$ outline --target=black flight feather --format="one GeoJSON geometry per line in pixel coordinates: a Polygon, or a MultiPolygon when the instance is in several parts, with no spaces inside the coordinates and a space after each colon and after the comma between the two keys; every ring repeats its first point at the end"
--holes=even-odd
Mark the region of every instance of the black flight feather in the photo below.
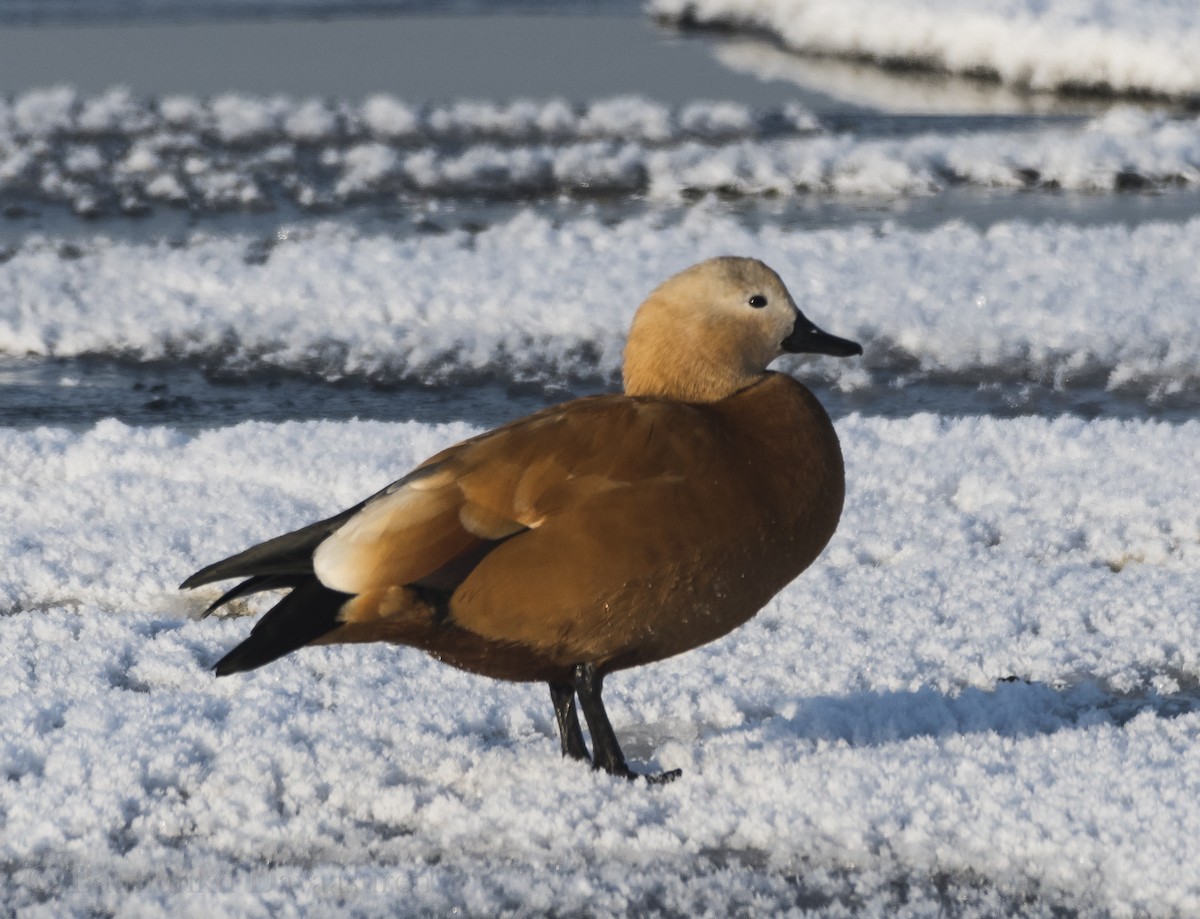
{"type": "Polygon", "coordinates": [[[271,662],[305,645],[338,627],[341,623],[337,614],[351,595],[327,588],[313,577],[298,585],[260,619],[251,632],[248,638],[223,657],[213,668],[217,676],[250,670],[271,662]]]}

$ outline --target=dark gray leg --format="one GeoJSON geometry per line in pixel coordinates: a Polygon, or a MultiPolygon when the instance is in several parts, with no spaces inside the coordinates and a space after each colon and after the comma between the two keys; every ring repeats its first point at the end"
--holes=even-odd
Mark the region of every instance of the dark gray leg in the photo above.
{"type": "MultiPolygon", "coordinates": [[[[574,669],[575,690],[591,735],[593,751],[593,768],[602,769],[613,775],[632,779],[640,777],[628,768],[601,699],[603,677],[596,670],[594,664],[577,664],[574,669]]],[[[672,770],[667,772],[643,776],[651,783],[660,784],[672,781],[681,775],[681,770],[672,770]]]]}
{"type": "Polygon", "coordinates": [[[556,683],[548,683],[551,692],[561,744],[562,756],[591,762],[591,757],[585,744],[576,710],[574,688],[570,684],[556,683]]]}

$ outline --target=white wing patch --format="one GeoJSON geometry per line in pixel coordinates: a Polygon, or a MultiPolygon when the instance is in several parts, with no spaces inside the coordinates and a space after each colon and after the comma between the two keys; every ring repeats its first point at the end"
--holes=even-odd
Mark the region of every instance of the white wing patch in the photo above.
{"type": "Polygon", "coordinates": [[[313,557],[314,572],[326,587],[355,595],[365,591],[410,584],[437,571],[483,540],[499,540],[528,528],[510,516],[466,499],[458,481],[450,472],[441,472],[418,478],[371,502],[318,546],[313,557]]]}
{"type": "Polygon", "coordinates": [[[453,557],[474,538],[463,529],[458,519],[461,493],[455,486],[434,487],[427,478],[404,486],[395,492],[370,503],[318,546],[313,557],[314,571],[321,582],[332,589],[352,593],[390,584],[405,584],[430,572],[421,568],[431,564],[433,570],[442,565],[441,557],[453,557]]]}

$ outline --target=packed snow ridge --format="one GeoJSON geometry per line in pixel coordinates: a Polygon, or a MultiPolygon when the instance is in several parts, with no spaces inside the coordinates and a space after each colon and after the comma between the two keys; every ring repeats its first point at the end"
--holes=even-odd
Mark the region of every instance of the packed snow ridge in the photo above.
{"type": "Polygon", "coordinates": [[[528,211],[483,230],[391,238],[329,222],[263,239],[242,236],[196,237],[183,244],[95,240],[85,244],[28,238],[0,264],[0,354],[62,357],[101,355],[142,361],[181,360],[233,373],[285,370],[332,378],[355,376],[384,381],[616,382],[626,330],[635,308],[664,277],[704,257],[732,253],[757,255],[780,272],[803,310],[824,328],[867,344],[866,356],[856,361],[818,360],[794,364],[795,371],[848,389],[921,380],[1100,386],[1153,399],[1200,386],[1200,330],[1194,318],[1200,282],[1200,223],[1091,227],[1002,223],[984,232],[953,222],[928,232],[864,227],[806,232],[770,225],[751,229],[716,208],[697,206],[674,222],[653,215],[610,225],[594,218],[557,222],[528,211]]]}
{"type": "Polygon", "coordinates": [[[173,204],[199,210],[270,207],[277,196],[301,207],[325,207],[396,195],[479,195],[505,198],[538,197],[563,192],[599,194],[644,190],[647,185],[646,160],[657,150],[695,143],[720,145],[816,131],[816,122],[807,111],[794,105],[759,113],[734,103],[693,103],[674,109],[638,98],[613,98],[578,107],[560,100],[497,102],[463,100],[444,105],[414,105],[383,94],[360,102],[225,95],[203,100],[182,95],[143,100],[122,89],[85,99],[61,86],[0,101],[0,202],[49,201],[69,203],[78,213],[137,212],[155,204],[173,204]]]}
{"type": "Polygon", "coordinates": [[[649,9],[658,17],[676,22],[744,27],[772,32],[787,46],[801,53],[846,56],[996,77],[1006,83],[1034,90],[1081,90],[1200,99],[1200,22],[1193,3],[1182,0],[1113,3],[1106,0],[650,0],[649,9]]]}
{"type": "Polygon", "coordinates": [[[19,915],[460,916],[798,914],[829,917],[1194,916],[1200,909],[1200,696],[1200,633],[1194,607],[1200,587],[1200,424],[1071,420],[919,417],[894,420],[848,417],[837,424],[847,462],[847,503],[840,529],[821,559],[748,624],[715,645],[612,678],[606,686],[615,727],[638,764],[685,770],[680,781],[659,790],[611,779],[560,759],[545,686],[501,685],[452,670],[413,651],[382,646],[307,649],[253,673],[215,680],[208,668],[251,628],[245,617],[194,619],[217,588],[182,597],[173,585],[201,564],[354,503],[473,429],[459,424],[252,423],[190,435],[105,421],[87,430],[0,431],[0,806],[6,907],[19,915]]]}
{"type": "Polygon", "coordinates": [[[383,94],[359,102],[225,95],[205,100],[180,96],[144,100],[120,89],[85,99],[66,87],[0,100],[0,205],[9,215],[49,203],[68,206],[81,215],[138,214],[159,206],[185,207],[196,213],[287,206],[328,211],[360,204],[463,197],[511,202],[567,195],[585,198],[642,195],[667,202],[710,193],[737,196],[822,194],[889,195],[929,194],[952,186],[1102,190],[1200,185],[1200,120],[1122,108],[1091,121],[988,129],[972,133],[904,132],[886,138],[826,130],[808,110],[795,106],[759,111],[734,103],[694,103],[674,109],[641,98],[614,98],[576,107],[559,100],[498,103],[465,100],[445,105],[412,105],[383,94]]]}

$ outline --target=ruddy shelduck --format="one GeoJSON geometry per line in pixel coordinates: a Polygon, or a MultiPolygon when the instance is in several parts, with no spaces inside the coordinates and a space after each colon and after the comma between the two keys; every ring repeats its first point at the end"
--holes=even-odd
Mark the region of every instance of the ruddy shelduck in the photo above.
{"type": "MultiPolygon", "coordinates": [[[[755,259],[720,256],[672,276],[649,295],[634,317],[624,355],[624,393],[588,397],[543,410],[446,449],[357,506],[213,564],[183,581],[185,589],[234,577],[247,579],[212,603],[207,613],[236,598],[268,589],[290,591],[255,624],[248,638],[214,665],[217,676],[254,669],[306,645],[380,641],[413,646],[453,666],[498,679],[548,683],[564,754],[616,775],[632,778],[601,700],[602,680],[614,671],[658,661],[715,640],[748,620],[819,555],[835,531],[844,501],[844,468],[838,440],[828,415],[805,385],[766,367],[783,353],[862,354],[859,344],[824,333],[801,313],[777,273],[755,259]],[[590,755],[577,716],[576,697],[591,735],[590,755]]],[[[673,779],[678,770],[649,777],[653,782],[673,779]]]]}

